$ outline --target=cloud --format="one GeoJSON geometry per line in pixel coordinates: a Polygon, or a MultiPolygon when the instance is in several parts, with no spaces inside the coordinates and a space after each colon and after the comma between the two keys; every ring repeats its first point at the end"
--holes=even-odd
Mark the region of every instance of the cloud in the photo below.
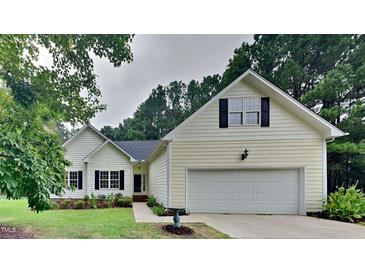
{"type": "Polygon", "coordinates": [[[107,110],[97,114],[91,122],[99,129],[106,125],[117,126],[119,122],[128,117],[132,116],[138,105],[146,99],[153,88],[160,84],[165,85],[175,80],[180,80],[187,82],[193,79],[200,80],[205,76],[215,74],[221,74],[225,69],[229,59],[232,57],[234,49],[240,46],[245,41],[251,43],[253,39],[252,35],[136,35],[132,45],[134,59],[132,63],[128,64],[124,64],[119,68],[114,68],[106,59],[99,59],[95,60],[95,67],[98,78],[98,83],[102,91],[102,103],[107,104],[107,110]]]}

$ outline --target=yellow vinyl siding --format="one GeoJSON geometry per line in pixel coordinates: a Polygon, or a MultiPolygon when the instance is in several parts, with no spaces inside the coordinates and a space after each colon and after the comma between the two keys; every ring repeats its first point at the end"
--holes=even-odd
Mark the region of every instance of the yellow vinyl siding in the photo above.
{"type": "MultiPolygon", "coordinates": [[[[319,138],[321,137],[317,131],[298,117],[287,110],[281,105],[273,100],[270,100],[270,127],[262,127],[258,125],[249,125],[238,127],[230,127],[223,129],[219,128],[219,117],[218,113],[220,101],[216,100],[206,109],[198,115],[176,133],[175,140],[242,140],[256,139],[259,135],[260,139],[288,139],[319,138]]],[[[241,81],[238,86],[224,94],[223,98],[229,98],[251,96],[258,96],[263,97],[268,95],[261,92],[241,81]]]]}
{"type": "Polygon", "coordinates": [[[166,206],[167,204],[167,149],[163,147],[163,149],[154,159],[150,164],[149,173],[149,194],[154,196],[161,203],[166,206]]]}
{"type": "MultiPolygon", "coordinates": [[[[185,207],[186,191],[186,172],[188,168],[289,168],[305,168],[306,189],[305,194],[307,212],[321,209],[322,187],[322,161],[323,157],[322,150],[323,138],[321,134],[295,114],[289,111],[282,105],[272,99],[270,99],[270,127],[262,127],[258,125],[243,126],[239,127],[219,128],[219,104],[218,99],[178,131],[169,145],[171,166],[170,199],[171,207],[185,207]],[[243,161],[239,158],[246,147],[249,151],[248,159],[243,161]]],[[[259,91],[242,80],[233,88],[225,93],[222,98],[253,96],[267,97],[267,95],[259,91]]]]}
{"type": "Polygon", "coordinates": [[[171,203],[171,207],[185,207],[185,195],[186,169],[193,168],[268,168],[305,168],[306,176],[306,205],[307,211],[319,210],[321,206],[322,190],[322,140],[318,139],[311,140],[290,140],[260,141],[230,141],[188,142],[174,141],[170,143],[172,151],[171,157],[172,165],[172,181],[170,187],[171,203]],[[249,157],[243,161],[239,158],[245,147],[249,150],[249,157]]]}

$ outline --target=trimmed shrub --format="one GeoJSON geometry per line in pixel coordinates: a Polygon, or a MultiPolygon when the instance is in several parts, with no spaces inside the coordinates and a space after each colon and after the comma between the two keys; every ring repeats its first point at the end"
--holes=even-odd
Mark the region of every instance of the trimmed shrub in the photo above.
{"type": "Polygon", "coordinates": [[[130,207],[132,206],[132,202],[133,202],[131,197],[123,197],[119,199],[118,200],[116,204],[118,207],[130,207]]]}
{"type": "Polygon", "coordinates": [[[50,209],[55,210],[56,210],[60,209],[60,205],[56,202],[55,201],[51,201],[50,205],[50,209]]]}
{"type": "Polygon", "coordinates": [[[83,199],[85,203],[88,203],[89,199],[90,199],[88,195],[85,195],[83,199]]]}
{"type": "Polygon", "coordinates": [[[90,200],[91,208],[96,209],[97,207],[97,203],[96,196],[92,193],[90,197],[90,200]]]}
{"type": "Polygon", "coordinates": [[[72,200],[70,199],[64,199],[62,203],[64,208],[68,208],[73,207],[73,203],[74,204],[72,200]]]}
{"type": "Polygon", "coordinates": [[[163,206],[159,205],[156,205],[158,206],[154,206],[152,209],[152,212],[157,215],[160,216],[166,215],[165,214],[165,208],[163,206]]]}
{"type": "Polygon", "coordinates": [[[106,195],[102,194],[99,194],[97,197],[98,200],[104,201],[106,199],[106,195]]]}
{"type": "Polygon", "coordinates": [[[353,222],[364,217],[365,215],[365,200],[364,193],[360,189],[356,189],[356,186],[353,186],[347,189],[343,187],[339,188],[337,192],[331,193],[328,197],[324,202],[323,207],[328,214],[329,218],[349,222],[353,222]]]}
{"type": "Polygon", "coordinates": [[[147,200],[147,206],[151,208],[153,208],[153,207],[158,205],[156,198],[153,196],[149,196],[147,200]]]}
{"type": "Polygon", "coordinates": [[[80,200],[81,201],[78,201],[76,202],[74,207],[76,208],[74,209],[83,209],[85,206],[84,202],[80,200]]]}
{"type": "Polygon", "coordinates": [[[114,195],[114,200],[117,201],[119,201],[117,200],[123,197],[122,193],[118,193],[114,195]]]}

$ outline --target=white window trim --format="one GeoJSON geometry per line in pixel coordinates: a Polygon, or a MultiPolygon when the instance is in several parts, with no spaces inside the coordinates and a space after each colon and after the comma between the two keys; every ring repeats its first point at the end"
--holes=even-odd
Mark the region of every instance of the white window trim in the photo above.
{"type": "MultiPolygon", "coordinates": [[[[259,115],[258,122],[260,123],[256,124],[247,124],[246,121],[246,113],[244,103],[244,99],[249,98],[257,98],[261,99],[261,98],[260,96],[245,96],[243,97],[229,97],[228,100],[228,127],[233,127],[231,128],[240,127],[256,127],[261,126],[261,100],[260,101],[260,106],[258,110],[259,115]],[[230,119],[231,112],[229,109],[230,100],[234,100],[235,99],[241,99],[242,101],[242,112],[232,111],[232,113],[242,113],[242,124],[238,125],[234,124],[231,124],[230,119]]],[[[249,112],[257,112],[255,111],[246,111],[249,112]]]]}
{"type": "Polygon", "coordinates": [[[99,181],[99,188],[102,189],[110,189],[114,190],[115,189],[119,189],[120,187],[120,175],[119,171],[116,170],[100,170],[99,181]],[[102,187],[101,184],[101,180],[107,180],[101,178],[101,172],[108,172],[108,186],[106,187],[102,187]],[[112,179],[111,178],[111,173],[112,171],[115,172],[117,172],[118,175],[118,179],[112,179]],[[115,187],[111,188],[111,180],[115,181],[117,180],[118,182],[118,183],[117,187],[115,187]]]}
{"type": "Polygon", "coordinates": [[[75,187],[77,190],[78,186],[78,182],[79,178],[78,175],[78,171],[70,170],[72,171],[67,171],[67,183],[68,187],[71,187],[70,180],[71,182],[70,174],[71,172],[75,172],[76,174],[76,179],[72,179],[72,180],[76,180],[76,185],[75,187]]]}
{"type": "Polygon", "coordinates": [[[120,172],[115,170],[110,170],[109,173],[109,189],[115,189],[119,189],[120,185],[120,172]],[[111,172],[116,172],[117,174],[117,179],[112,179],[111,176],[111,172]],[[114,182],[117,181],[117,187],[113,187],[113,188],[111,187],[111,183],[113,180],[114,182]]]}
{"type": "Polygon", "coordinates": [[[99,188],[102,189],[109,189],[109,178],[110,180],[109,171],[107,170],[100,170],[99,179],[99,188]],[[108,183],[107,187],[102,187],[102,185],[101,181],[105,181],[107,179],[102,179],[102,175],[100,174],[103,172],[107,172],[108,176],[108,183]]]}

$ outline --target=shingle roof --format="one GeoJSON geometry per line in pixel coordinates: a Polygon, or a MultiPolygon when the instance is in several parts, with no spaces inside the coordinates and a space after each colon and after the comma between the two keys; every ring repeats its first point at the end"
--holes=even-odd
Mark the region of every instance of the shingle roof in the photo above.
{"type": "Polygon", "coordinates": [[[159,141],[157,140],[152,140],[148,141],[115,141],[114,143],[116,144],[132,156],[137,160],[146,160],[153,151],[154,149],[157,145],[159,141]]]}

